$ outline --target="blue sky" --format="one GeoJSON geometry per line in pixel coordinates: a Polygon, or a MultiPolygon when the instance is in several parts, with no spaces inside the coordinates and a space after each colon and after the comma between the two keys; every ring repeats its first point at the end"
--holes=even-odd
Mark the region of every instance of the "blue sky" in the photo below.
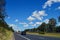
{"type": "Polygon", "coordinates": [[[43,0],[45,1],[41,0],[6,0],[6,12],[8,16],[6,19],[6,22],[11,26],[13,26],[13,29],[17,31],[18,30],[22,31],[29,28],[30,30],[30,28],[39,27],[37,26],[41,25],[42,21],[43,22],[49,23],[48,22],[50,18],[55,18],[57,21],[57,17],[60,16],[60,0],[43,0]]]}

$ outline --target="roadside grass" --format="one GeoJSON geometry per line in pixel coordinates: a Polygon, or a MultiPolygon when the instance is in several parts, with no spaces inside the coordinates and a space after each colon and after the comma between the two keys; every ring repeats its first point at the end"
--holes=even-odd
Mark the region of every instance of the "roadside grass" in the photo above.
{"type": "Polygon", "coordinates": [[[11,40],[12,35],[13,35],[12,31],[10,31],[2,27],[0,27],[0,40],[11,40]]]}
{"type": "Polygon", "coordinates": [[[27,32],[27,34],[36,35],[40,36],[44,36],[53,37],[60,38],[60,33],[50,33],[40,34],[36,32],[27,32]]]}
{"type": "Polygon", "coordinates": [[[6,30],[7,36],[6,35],[6,40],[12,40],[12,35],[14,34],[10,31],[6,30]]]}
{"type": "Polygon", "coordinates": [[[55,37],[60,38],[60,33],[47,33],[43,34],[38,34],[44,36],[55,37]]]}

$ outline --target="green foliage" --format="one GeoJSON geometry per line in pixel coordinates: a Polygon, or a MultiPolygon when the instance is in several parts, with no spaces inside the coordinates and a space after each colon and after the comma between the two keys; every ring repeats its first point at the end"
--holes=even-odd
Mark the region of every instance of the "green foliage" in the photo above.
{"type": "Polygon", "coordinates": [[[58,18],[58,22],[60,22],[60,15],[58,18]]]}
{"type": "Polygon", "coordinates": [[[55,32],[56,20],[57,19],[51,18],[49,21],[48,25],[49,25],[48,31],[51,32],[55,32]]]}
{"type": "MultiPolygon", "coordinates": [[[[5,13],[4,7],[6,7],[2,4],[0,4],[0,27],[2,27],[9,30],[13,31],[13,29],[9,27],[7,23],[4,21],[6,20],[4,20],[7,15],[5,13]],[[3,12],[3,10],[4,10],[4,11],[3,12]]],[[[4,2],[6,0],[0,0],[0,3],[4,2]]]]}
{"type": "Polygon", "coordinates": [[[49,25],[55,26],[56,24],[56,19],[52,18],[50,19],[49,20],[49,25]]]}
{"type": "Polygon", "coordinates": [[[47,31],[46,30],[46,23],[42,23],[38,28],[38,30],[42,31],[43,32],[47,31]]]}
{"type": "Polygon", "coordinates": [[[60,32],[60,26],[57,26],[56,28],[56,32],[60,32]]]}
{"type": "Polygon", "coordinates": [[[5,6],[5,2],[6,4],[5,0],[0,0],[0,20],[4,20],[4,18],[6,17],[5,6]]]}
{"type": "Polygon", "coordinates": [[[13,33],[14,31],[12,27],[11,27],[9,27],[9,31],[10,29],[13,33]]]}

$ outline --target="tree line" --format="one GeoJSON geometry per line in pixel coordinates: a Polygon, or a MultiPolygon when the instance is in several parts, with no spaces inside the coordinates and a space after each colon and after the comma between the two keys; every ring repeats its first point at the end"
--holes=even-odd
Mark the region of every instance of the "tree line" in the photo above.
{"type": "Polygon", "coordinates": [[[24,30],[27,32],[35,32],[44,33],[48,32],[51,33],[60,32],[60,24],[59,26],[55,26],[57,25],[57,23],[60,22],[60,15],[58,18],[58,22],[56,20],[57,19],[53,18],[49,19],[49,22],[47,24],[44,22],[36,28],[28,29],[24,30]]]}
{"type": "Polygon", "coordinates": [[[12,27],[8,27],[10,26],[6,23],[5,19],[7,16],[6,11],[5,13],[5,9],[6,1],[4,0],[0,0],[0,29],[2,27],[9,30],[13,31],[12,27]]]}

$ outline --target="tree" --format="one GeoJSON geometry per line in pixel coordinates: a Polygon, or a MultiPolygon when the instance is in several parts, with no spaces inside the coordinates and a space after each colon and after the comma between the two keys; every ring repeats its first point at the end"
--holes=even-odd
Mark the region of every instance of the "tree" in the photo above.
{"type": "Polygon", "coordinates": [[[60,26],[57,26],[56,28],[56,32],[60,32],[60,26]]]}
{"type": "Polygon", "coordinates": [[[38,28],[39,31],[46,32],[46,23],[43,22],[38,28]]]}
{"type": "Polygon", "coordinates": [[[5,0],[0,0],[0,20],[4,20],[5,16],[6,16],[5,11],[5,0]]]}
{"type": "Polygon", "coordinates": [[[49,32],[54,32],[55,30],[56,23],[56,19],[52,18],[50,19],[48,25],[49,23],[49,32]]]}
{"type": "Polygon", "coordinates": [[[59,15],[58,20],[60,23],[60,17],[59,15]]]}
{"type": "Polygon", "coordinates": [[[5,8],[5,4],[6,4],[5,0],[0,0],[0,27],[3,27],[9,29],[8,25],[5,20],[4,20],[7,15],[6,16],[5,8]]]}
{"type": "Polygon", "coordinates": [[[3,27],[7,26],[7,24],[4,19],[6,17],[5,10],[5,0],[0,0],[0,25],[4,26],[3,27]]]}

